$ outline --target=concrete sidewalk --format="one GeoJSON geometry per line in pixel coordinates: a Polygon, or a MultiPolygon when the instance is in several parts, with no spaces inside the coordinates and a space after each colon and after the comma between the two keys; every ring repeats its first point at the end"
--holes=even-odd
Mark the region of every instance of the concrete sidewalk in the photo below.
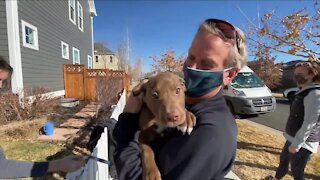
{"type": "Polygon", "coordinates": [[[55,127],[54,132],[54,134],[50,136],[44,135],[40,135],[37,140],[44,141],[45,141],[66,142],[69,138],[71,138],[84,126],[88,123],[93,115],[95,115],[96,110],[97,106],[95,103],[92,103],[88,104],[77,113],[75,114],[64,122],[58,127],[55,127]]]}

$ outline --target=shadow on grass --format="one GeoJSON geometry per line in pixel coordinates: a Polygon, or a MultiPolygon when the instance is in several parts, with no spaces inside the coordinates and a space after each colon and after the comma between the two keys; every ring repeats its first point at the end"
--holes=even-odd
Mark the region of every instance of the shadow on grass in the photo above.
{"type": "Polygon", "coordinates": [[[269,146],[256,144],[252,143],[244,142],[238,142],[238,149],[241,149],[250,150],[262,152],[262,151],[277,155],[280,155],[280,153],[282,149],[281,148],[277,148],[269,146]]]}

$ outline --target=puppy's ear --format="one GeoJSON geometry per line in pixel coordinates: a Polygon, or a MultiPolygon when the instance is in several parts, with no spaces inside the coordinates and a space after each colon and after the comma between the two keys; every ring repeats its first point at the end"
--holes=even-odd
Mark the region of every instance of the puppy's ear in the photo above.
{"type": "Polygon", "coordinates": [[[184,92],[186,92],[185,80],[184,79],[180,77],[179,80],[180,78],[180,82],[184,92]]]}
{"type": "Polygon", "coordinates": [[[132,90],[132,94],[135,96],[137,96],[141,93],[145,93],[146,91],[146,86],[149,80],[147,79],[142,80],[138,85],[136,85],[132,90]]]}

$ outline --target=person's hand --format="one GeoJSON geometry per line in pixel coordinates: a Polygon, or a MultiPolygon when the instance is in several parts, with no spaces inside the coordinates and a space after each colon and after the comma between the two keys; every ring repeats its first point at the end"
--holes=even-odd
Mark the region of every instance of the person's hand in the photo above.
{"type": "Polygon", "coordinates": [[[48,172],[56,172],[60,171],[65,172],[70,172],[75,171],[82,167],[85,163],[84,156],[74,155],[76,156],[68,156],[64,158],[52,161],[49,162],[48,172]]]}
{"type": "Polygon", "coordinates": [[[136,96],[135,97],[132,93],[129,97],[124,108],[123,112],[132,113],[139,113],[142,107],[143,102],[142,99],[143,94],[141,93],[140,95],[136,96]]]}
{"type": "Polygon", "coordinates": [[[289,146],[289,152],[293,154],[297,153],[298,151],[299,153],[299,149],[295,147],[291,146],[289,146]]]}

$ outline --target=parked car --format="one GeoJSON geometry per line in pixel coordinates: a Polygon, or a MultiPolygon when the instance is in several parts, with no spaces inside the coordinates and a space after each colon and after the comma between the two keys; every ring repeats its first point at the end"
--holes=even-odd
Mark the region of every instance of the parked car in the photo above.
{"type": "Polygon", "coordinates": [[[254,71],[247,66],[243,67],[238,74],[230,84],[225,87],[223,92],[228,106],[233,114],[246,115],[253,115],[262,114],[275,111],[276,105],[276,99],[272,94],[270,90],[260,78],[256,75],[254,71]]]}
{"type": "Polygon", "coordinates": [[[300,89],[298,87],[294,87],[292,88],[286,89],[283,93],[283,97],[287,98],[290,102],[292,102],[294,98],[295,93],[300,89]]]}

